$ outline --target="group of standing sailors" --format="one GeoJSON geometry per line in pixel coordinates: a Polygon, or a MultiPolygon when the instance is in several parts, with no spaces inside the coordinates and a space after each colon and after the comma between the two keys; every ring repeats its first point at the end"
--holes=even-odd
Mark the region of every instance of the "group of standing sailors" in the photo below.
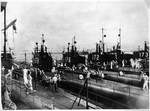
{"type": "Polygon", "coordinates": [[[53,88],[56,93],[57,91],[57,89],[59,81],[61,80],[60,73],[58,73],[58,71],[54,68],[56,67],[53,67],[51,73],[51,75],[47,76],[44,71],[45,70],[40,71],[40,73],[39,73],[42,78],[41,81],[44,81],[42,82],[44,86],[45,84],[46,86],[46,84],[52,88],[53,91],[53,88]]]}
{"type": "Polygon", "coordinates": [[[31,93],[36,91],[37,90],[33,90],[32,80],[31,71],[30,70],[26,68],[26,65],[25,68],[23,70],[23,78],[25,87],[27,88],[26,93],[29,94],[28,90],[28,88],[31,93]]]}
{"type": "MultiPolygon", "coordinates": [[[[55,92],[57,92],[58,84],[61,79],[61,75],[60,74],[55,68],[56,67],[53,67],[51,73],[52,71],[52,75],[51,76],[47,76],[46,74],[47,73],[43,71],[45,70],[41,70],[38,68],[34,68],[33,70],[35,74],[35,79],[34,77],[35,85],[35,89],[36,89],[37,80],[38,81],[43,81],[49,85],[49,86],[53,88],[55,92]]],[[[4,102],[3,103],[8,106],[12,108],[12,109],[16,109],[16,107],[15,103],[11,101],[10,96],[10,92],[7,86],[7,81],[9,78],[12,79],[12,71],[14,70],[13,66],[12,69],[9,69],[7,74],[4,74],[4,84],[2,88],[3,88],[2,90],[3,100],[4,102]]],[[[23,81],[26,88],[27,88],[26,93],[29,94],[31,92],[36,92],[33,87],[33,77],[31,75],[32,69],[27,69],[26,66],[23,69],[23,81]]],[[[142,83],[142,89],[145,90],[145,89],[148,90],[148,86],[149,78],[146,74],[147,73],[141,72],[140,78],[142,83]]],[[[98,69],[96,72],[98,76],[102,79],[104,78],[104,73],[98,69]]],[[[89,71],[87,67],[85,67],[84,70],[87,71],[87,78],[89,78],[91,73],[90,70],[89,71]]],[[[124,75],[122,71],[120,71],[119,74],[120,76],[124,75]]],[[[2,73],[4,73],[5,69],[6,68],[2,67],[2,73]]],[[[73,65],[72,70],[75,71],[76,67],[74,66],[73,65]]],[[[83,75],[82,77],[78,77],[82,79],[83,79],[83,75]]]]}
{"type": "MultiPolygon", "coordinates": [[[[142,66],[140,62],[140,59],[134,59],[132,58],[128,61],[123,59],[121,62],[120,66],[123,67],[127,66],[125,65],[129,65],[133,68],[136,69],[140,69],[142,66]]],[[[111,70],[119,67],[119,65],[117,61],[116,60],[112,60],[109,62],[103,62],[102,67],[105,71],[109,65],[111,70]]]]}
{"type": "MultiPolygon", "coordinates": [[[[94,74],[92,73],[96,73],[96,75],[102,80],[103,79],[105,75],[104,75],[103,71],[102,71],[98,68],[97,70],[93,72],[92,70],[88,69],[88,67],[86,65],[83,69],[83,72],[86,73],[87,78],[90,78],[90,75],[94,74]]],[[[79,76],[79,79],[84,79],[81,73],[79,76]]],[[[74,65],[72,68],[73,72],[76,68],[74,65]]],[[[96,80],[97,82],[97,79],[96,80]]]]}
{"type": "MultiPolygon", "coordinates": [[[[148,87],[149,79],[149,78],[147,74],[142,71],[141,70],[140,80],[142,84],[142,90],[148,90],[148,89],[149,85],[148,87]]],[[[104,71],[102,71],[98,68],[96,71],[96,75],[102,80],[105,76],[103,72],[104,71]]],[[[89,71],[88,68],[85,66],[83,70],[83,72],[88,72],[87,75],[87,77],[89,73],[91,73],[90,69],[89,71]]],[[[120,76],[124,76],[124,72],[123,71],[119,71],[118,75],[120,76]]],[[[84,79],[83,75],[81,73],[79,76],[79,79],[84,79]]],[[[74,65],[72,68],[73,72],[76,68],[74,65]]],[[[96,81],[97,83],[97,78],[96,81]]]]}
{"type": "MultiPolygon", "coordinates": [[[[58,83],[61,79],[60,75],[57,70],[56,71],[54,66],[52,70],[52,75],[47,76],[46,74],[47,73],[43,71],[45,70],[41,70],[38,68],[30,69],[26,69],[26,66],[23,70],[23,76],[24,84],[26,87],[28,89],[32,92],[33,92],[37,91],[35,90],[33,90],[33,85],[32,81],[33,81],[34,78],[35,87],[34,88],[36,89],[37,87],[37,83],[38,81],[44,85],[45,86],[52,87],[52,90],[53,88],[56,93],[57,91],[57,89],[58,83]],[[33,80],[32,78],[31,73],[31,69],[34,73],[34,76],[33,80]]],[[[27,94],[29,94],[28,90],[27,92],[27,94]]]]}

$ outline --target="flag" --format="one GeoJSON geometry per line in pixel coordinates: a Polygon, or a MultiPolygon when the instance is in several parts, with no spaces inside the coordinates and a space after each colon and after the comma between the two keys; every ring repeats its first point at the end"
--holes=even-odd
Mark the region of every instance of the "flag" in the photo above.
{"type": "Polygon", "coordinates": [[[15,32],[16,34],[16,24],[13,24],[13,29],[15,32]]]}
{"type": "Polygon", "coordinates": [[[7,2],[1,2],[1,12],[6,8],[7,2]]]}
{"type": "MultiPolygon", "coordinates": [[[[17,20],[18,19],[16,19],[12,21],[6,26],[5,30],[7,30],[10,26],[14,25],[17,20]]],[[[3,28],[2,31],[4,30],[3,28]]]]}

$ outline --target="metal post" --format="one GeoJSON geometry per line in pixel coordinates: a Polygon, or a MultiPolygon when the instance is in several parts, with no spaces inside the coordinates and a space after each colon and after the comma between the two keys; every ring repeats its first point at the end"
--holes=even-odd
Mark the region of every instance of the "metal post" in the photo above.
{"type": "Polygon", "coordinates": [[[38,71],[36,67],[35,69],[35,89],[37,89],[37,75],[38,71]]]}
{"type": "Polygon", "coordinates": [[[5,6],[4,13],[4,58],[6,61],[6,40],[7,42],[6,37],[6,8],[5,6]]]}
{"type": "Polygon", "coordinates": [[[70,43],[68,43],[68,61],[67,61],[69,64],[69,49],[70,43]]]}
{"type": "Polygon", "coordinates": [[[121,28],[119,28],[119,35],[120,39],[119,37],[120,47],[120,51],[121,49],[121,28]]]}
{"type": "Polygon", "coordinates": [[[25,66],[26,64],[26,50],[25,52],[25,66]]]}
{"type": "Polygon", "coordinates": [[[88,104],[88,79],[87,77],[86,84],[86,109],[89,109],[88,104]]]}
{"type": "Polygon", "coordinates": [[[72,109],[79,95],[80,98],[78,103],[78,107],[79,106],[81,99],[81,93],[84,89],[85,86],[86,88],[87,79],[86,79],[83,86],[81,88],[78,95],[74,101],[71,108],[72,109]]]}
{"type": "Polygon", "coordinates": [[[145,40],[144,43],[144,58],[146,58],[146,57],[147,53],[146,55],[147,51],[147,44],[145,40]]]}
{"type": "Polygon", "coordinates": [[[104,33],[103,35],[104,28],[102,26],[102,39],[103,49],[103,53],[104,51],[104,33]]]}

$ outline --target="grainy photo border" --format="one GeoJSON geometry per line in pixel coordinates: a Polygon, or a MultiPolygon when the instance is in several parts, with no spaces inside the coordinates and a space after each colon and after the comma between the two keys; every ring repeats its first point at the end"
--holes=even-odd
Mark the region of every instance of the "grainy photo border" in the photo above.
{"type": "MultiPolygon", "coordinates": [[[[133,2],[137,1],[141,1],[139,0],[2,0],[1,2],[5,1],[9,3],[10,2],[17,2],[15,3],[19,2],[23,2],[21,3],[26,2],[30,2],[28,3],[33,2],[42,2],[40,3],[45,2],[92,2],[90,3],[94,2],[98,2],[100,1],[111,2],[109,1],[116,3],[114,2],[127,1],[135,1],[133,2]]],[[[150,1],[148,0],[143,0],[147,6],[148,20],[149,18],[148,23],[148,41],[150,37],[150,27],[149,29],[150,23],[150,1]]],[[[4,33],[1,32],[0,42],[2,43],[3,40],[2,36],[3,38],[2,34],[4,33]]],[[[111,111],[115,111],[119,109],[106,109],[104,110],[111,111]]],[[[139,109],[137,110],[144,111],[149,111],[149,109],[139,109]]],[[[2,24],[2,22],[1,23],[0,21],[0,29],[3,29],[2,24]]],[[[3,44],[0,44],[1,48],[1,52],[3,50],[2,45],[3,44]]],[[[1,103],[0,106],[0,110],[3,110],[2,107],[1,103]]],[[[1,16],[1,22],[2,21],[3,18],[1,13],[0,17],[1,16]]],[[[133,111],[135,110],[135,111],[138,109],[128,109],[133,111]]],[[[127,111],[127,109],[121,109],[123,111],[127,111]]],[[[1,59],[0,61],[0,68],[1,66],[1,59]]],[[[1,76],[0,77],[0,83],[1,81],[1,76]]],[[[0,100],[2,99],[0,95],[0,100]]],[[[0,87],[0,91],[1,93],[1,89],[0,87]]],[[[1,83],[0,86],[1,88],[1,83]]],[[[138,19],[137,17],[136,19],[138,19]]],[[[1,58],[1,54],[0,56],[1,58]]],[[[1,74],[1,70],[0,73],[1,74]]],[[[99,110],[98,108],[97,110],[99,110]]],[[[119,110],[120,111],[120,108],[119,110]]]]}

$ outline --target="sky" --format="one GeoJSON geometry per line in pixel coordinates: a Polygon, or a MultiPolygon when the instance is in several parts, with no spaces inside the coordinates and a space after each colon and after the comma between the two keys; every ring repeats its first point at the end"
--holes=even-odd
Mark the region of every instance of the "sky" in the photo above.
{"type": "MultiPolygon", "coordinates": [[[[72,39],[75,35],[77,43],[78,50],[95,49],[95,44],[102,39],[101,28],[104,27],[104,34],[106,34],[106,39],[105,37],[104,41],[106,45],[106,48],[112,48],[112,46],[117,44],[119,28],[121,28],[121,39],[122,49],[126,51],[137,50],[139,44],[142,49],[144,41],[148,41],[149,24],[148,23],[148,6],[149,2],[144,0],[103,0],[83,1],[85,0],[79,1],[80,0],[74,1],[43,1],[37,0],[39,1],[32,1],[28,2],[22,1],[23,2],[17,1],[8,1],[7,6],[7,24],[11,22],[12,20],[17,19],[16,25],[17,29],[17,33],[13,33],[11,26],[7,31],[8,46],[14,49],[14,53],[19,57],[22,54],[24,50],[32,51],[34,46],[35,46],[35,42],[41,43],[41,35],[44,34],[46,40],[46,44],[50,51],[58,52],[62,51],[64,47],[67,47],[68,42],[72,43],[72,39]]],[[[1,33],[1,38],[3,38],[3,33],[1,33]]],[[[1,17],[4,15],[1,11],[1,17]]],[[[1,21],[3,27],[3,18],[1,21]]],[[[3,43],[3,39],[1,39],[1,44],[3,43]]],[[[2,49],[3,45],[1,45],[2,49]]]]}

